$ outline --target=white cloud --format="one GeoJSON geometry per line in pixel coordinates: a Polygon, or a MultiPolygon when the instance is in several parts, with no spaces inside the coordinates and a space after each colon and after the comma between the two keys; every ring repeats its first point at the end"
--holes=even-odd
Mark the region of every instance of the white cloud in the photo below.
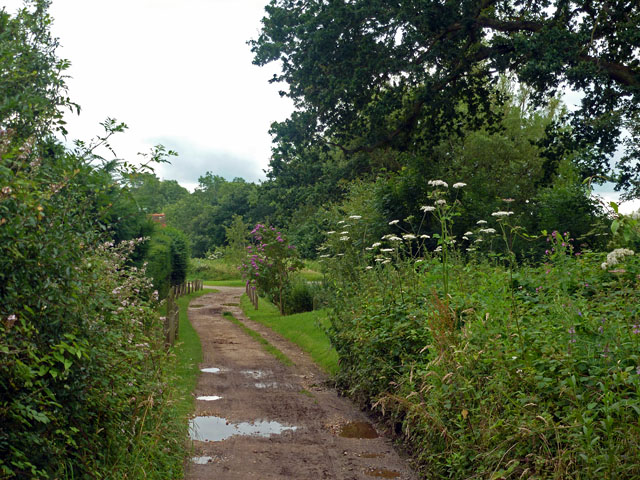
{"type": "MultiPolygon", "coordinates": [[[[273,121],[286,119],[292,109],[291,102],[278,96],[278,86],[267,84],[276,71],[275,66],[259,67],[252,65],[252,57],[247,41],[258,36],[266,0],[112,0],[108,2],[93,0],[54,0],[50,9],[54,21],[52,32],[60,39],[61,47],[57,54],[72,61],[68,83],[70,97],[82,107],[81,116],[67,116],[70,138],[89,139],[102,132],[99,123],[110,116],[128,124],[129,130],[115,138],[113,144],[119,156],[132,160],[139,151],[146,151],[155,143],[154,139],[179,139],[180,146],[191,154],[195,151],[208,153],[200,157],[233,159],[234,170],[222,161],[182,163],[182,169],[162,170],[166,174],[176,173],[196,179],[207,170],[224,176],[237,174],[252,180],[265,177],[262,172],[268,165],[271,142],[268,130],[273,121]],[[183,171],[203,167],[203,171],[183,171]]],[[[10,0],[4,3],[10,11],[22,2],[10,0]]]]}

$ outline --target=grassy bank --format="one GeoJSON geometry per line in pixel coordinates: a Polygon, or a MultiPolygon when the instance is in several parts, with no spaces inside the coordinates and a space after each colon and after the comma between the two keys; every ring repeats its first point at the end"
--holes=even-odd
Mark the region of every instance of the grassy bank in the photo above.
{"type": "Polygon", "coordinates": [[[259,310],[255,310],[247,297],[243,296],[241,300],[241,305],[246,315],[252,320],[265,325],[297,345],[311,356],[314,361],[323,369],[330,373],[335,373],[338,368],[336,352],[331,346],[328,338],[325,333],[324,328],[328,325],[327,312],[323,310],[285,316],[280,315],[276,306],[263,299],[260,299],[259,310]]]}

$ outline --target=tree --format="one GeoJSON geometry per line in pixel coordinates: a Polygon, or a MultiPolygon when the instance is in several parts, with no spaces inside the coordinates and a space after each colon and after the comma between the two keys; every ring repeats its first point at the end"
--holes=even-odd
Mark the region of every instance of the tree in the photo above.
{"type": "MultiPolygon", "coordinates": [[[[590,151],[581,161],[589,172],[608,172],[608,158],[617,148],[623,128],[640,114],[640,4],[626,0],[535,0],[524,2],[509,0],[418,0],[391,2],[384,0],[322,1],[270,0],[259,39],[250,42],[258,65],[280,60],[283,72],[271,81],[288,84],[281,94],[292,98],[297,108],[289,119],[272,127],[279,150],[297,148],[316,143],[335,144],[346,152],[371,151],[384,146],[406,149],[439,142],[445,135],[485,124],[495,125],[498,119],[490,113],[491,95],[501,73],[515,73],[518,81],[531,87],[537,104],[545,103],[562,88],[569,87],[583,92],[582,107],[571,115],[573,129],[549,130],[555,140],[549,144],[550,152],[590,151]],[[462,113],[457,107],[463,99],[468,109],[462,113]]],[[[640,177],[638,146],[629,141],[625,156],[620,162],[619,187],[632,190],[634,179],[640,177]]]]}

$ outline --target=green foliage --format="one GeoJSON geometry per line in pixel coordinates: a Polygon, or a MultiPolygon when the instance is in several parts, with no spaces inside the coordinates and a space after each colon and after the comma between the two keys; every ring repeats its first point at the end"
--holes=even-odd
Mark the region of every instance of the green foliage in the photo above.
{"type": "Polygon", "coordinates": [[[299,259],[294,245],[290,244],[284,234],[272,227],[261,224],[257,224],[251,233],[254,244],[247,247],[249,259],[242,263],[241,268],[243,278],[248,286],[258,289],[261,294],[265,294],[269,299],[278,305],[281,314],[285,314],[285,293],[290,284],[292,273],[301,268],[303,264],[299,259]]]}
{"type": "MultiPolygon", "coordinates": [[[[241,280],[241,275],[237,264],[233,264],[224,258],[212,260],[208,259],[192,258],[189,265],[189,277],[207,280],[241,280]]],[[[245,285],[241,281],[239,285],[245,285]]]]}
{"type": "Polygon", "coordinates": [[[148,272],[153,281],[155,287],[158,291],[161,298],[166,297],[170,287],[176,285],[180,285],[186,280],[190,257],[188,244],[185,235],[181,232],[170,227],[157,227],[149,241],[149,245],[147,254],[148,272]]]}
{"type": "Polygon", "coordinates": [[[242,217],[245,222],[253,222],[253,208],[255,201],[255,193],[257,186],[238,178],[229,182],[219,176],[215,176],[209,172],[199,179],[200,185],[193,193],[165,207],[167,224],[184,232],[189,239],[193,256],[203,258],[217,247],[222,247],[227,240],[226,229],[231,228],[235,215],[242,217]]]}
{"type": "MultiPolygon", "coordinates": [[[[530,2],[439,1],[401,2],[390,3],[382,0],[359,0],[344,2],[270,0],[259,38],[251,42],[256,65],[281,62],[283,72],[272,80],[288,84],[282,93],[292,99],[297,109],[288,120],[271,126],[277,143],[276,154],[289,160],[301,151],[338,145],[343,153],[368,152],[387,147],[414,152],[435,147],[442,140],[468,129],[475,130],[486,125],[496,127],[500,118],[491,108],[500,74],[512,73],[520,84],[529,86],[533,102],[544,105],[563,84],[584,93],[581,108],[570,114],[572,129],[560,124],[548,128],[548,138],[542,143],[550,163],[568,151],[581,152],[580,164],[591,174],[610,172],[607,155],[614,155],[624,124],[637,126],[640,78],[637,55],[640,12],[637,2],[618,2],[612,8],[606,0],[534,0],[530,2]]],[[[637,189],[637,141],[628,142],[627,158],[618,163],[624,170],[618,186],[637,189]]]]}
{"type": "Polygon", "coordinates": [[[347,283],[338,262],[328,262],[326,276],[335,291],[328,332],[339,357],[338,384],[355,399],[380,410],[405,434],[420,465],[423,478],[486,478],[534,476],[540,478],[634,478],[639,474],[640,432],[637,423],[640,359],[636,351],[640,337],[640,311],[637,306],[639,257],[620,252],[607,268],[601,266],[604,254],[574,250],[571,239],[555,231],[549,237],[544,264],[527,266],[500,263],[477,255],[475,261],[464,264],[456,254],[451,256],[449,294],[445,297],[440,260],[427,255],[419,261],[391,252],[388,263],[354,266],[357,275],[347,283]]]}

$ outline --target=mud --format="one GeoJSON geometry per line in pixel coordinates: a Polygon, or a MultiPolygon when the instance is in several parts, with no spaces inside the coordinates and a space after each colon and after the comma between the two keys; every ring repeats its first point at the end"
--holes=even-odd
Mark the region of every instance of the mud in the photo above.
{"type": "Polygon", "coordinates": [[[269,329],[246,318],[237,304],[244,288],[216,287],[218,291],[199,297],[197,301],[201,308],[189,310],[189,317],[201,339],[203,350],[203,362],[200,367],[213,373],[201,373],[194,393],[195,397],[221,397],[214,401],[198,401],[191,425],[193,449],[185,480],[312,479],[369,480],[374,477],[413,480],[417,478],[406,462],[394,449],[382,426],[377,425],[355,406],[326,385],[327,378],[302,351],[269,329]],[[264,350],[260,344],[222,316],[222,305],[237,319],[260,334],[294,362],[295,366],[285,366],[264,350]]]}

